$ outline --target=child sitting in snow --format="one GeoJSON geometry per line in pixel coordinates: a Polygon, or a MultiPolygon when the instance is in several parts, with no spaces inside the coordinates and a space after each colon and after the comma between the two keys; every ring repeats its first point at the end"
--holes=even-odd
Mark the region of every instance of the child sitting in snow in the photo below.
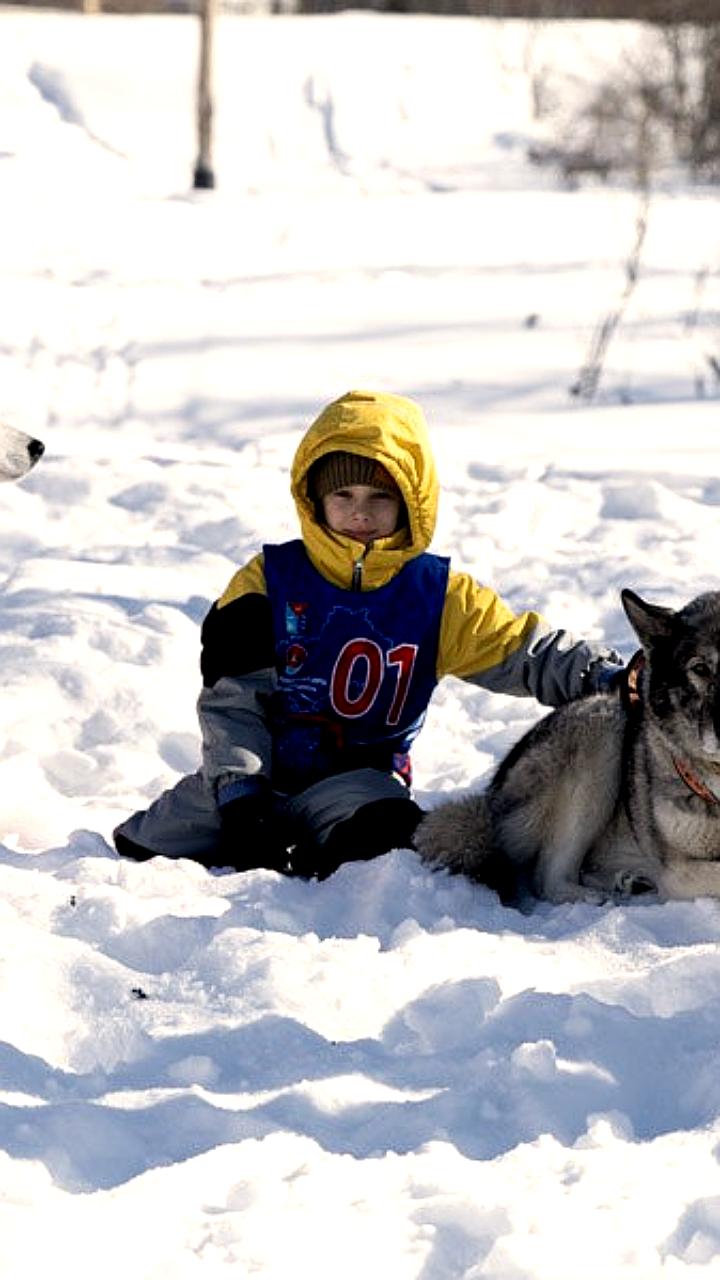
{"type": "Polygon", "coordinates": [[[435,527],[438,486],[423,413],[413,401],[395,395],[353,391],[326,407],[301,441],[292,467],[292,487],[303,539],[267,547],[234,575],[222,597],[211,607],[202,627],[202,690],[198,704],[203,743],[203,767],[124,822],[113,833],[118,853],[136,859],[190,857],[207,866],[264,867],[324,878],[345,861],[371,858],[397,847],[409,847],[422,813],[410,790],[410,746],[421,728],[436,681],[450,674],[487,689],[528,696],[552,707],[597,689],[620,670],[619,655],[551,628],[535,611],[514,615],[492,589],[450,569],[448,559],[427,552],[435,527]]]}

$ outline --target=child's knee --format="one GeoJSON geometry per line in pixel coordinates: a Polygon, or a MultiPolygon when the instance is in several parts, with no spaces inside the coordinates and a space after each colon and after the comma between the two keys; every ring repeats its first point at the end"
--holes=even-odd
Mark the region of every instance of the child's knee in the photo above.
{"type": "Polygon", "coordinates": [[[351,815],[336,823],[323,841],[309,840],[297,845],[291,856],[291,865],[296,874],[325,879],[346,862],[372,859],[397,848],[413,847],[414,833],[424,813],[411,797],[401,795],[373,800],[360,805],[351,815]]]}

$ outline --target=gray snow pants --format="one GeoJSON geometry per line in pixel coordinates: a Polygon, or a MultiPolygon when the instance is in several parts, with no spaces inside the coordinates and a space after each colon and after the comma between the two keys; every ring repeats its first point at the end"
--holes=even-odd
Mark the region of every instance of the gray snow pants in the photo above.
{"type": "MultiPolygon", "coordinates": [[[[201,772],[182,778],[176,786],[166,791],[146,810],[138,811],[118,826],[115,833],[154,853],[171,858],[185,857],[205,861],[219,850],[221,827],[214,795],[201,772]]],[[[408,787],[394,775],[370,767],[330,776],[291,798],[277,800],[285,823],[294,843],[311,843],[323,848],[338,824],[352,817],[363,805],[381,800],[394,799],[412,800],[408,787]]]]}

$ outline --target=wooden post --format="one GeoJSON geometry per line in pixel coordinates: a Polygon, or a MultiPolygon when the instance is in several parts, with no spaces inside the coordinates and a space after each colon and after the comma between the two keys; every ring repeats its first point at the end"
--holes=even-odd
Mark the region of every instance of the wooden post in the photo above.
{"type": "Polygon", "coordinates": [[[212,165],[212,135],[213,113],[212,88],[212,60],[214,25],[216,6],[216,0],[200,0],[200,49],[197,108],[198,130],[198,156],[194,172],[193,186],[197,189],[211,189],[216,185],[212,165]]]}

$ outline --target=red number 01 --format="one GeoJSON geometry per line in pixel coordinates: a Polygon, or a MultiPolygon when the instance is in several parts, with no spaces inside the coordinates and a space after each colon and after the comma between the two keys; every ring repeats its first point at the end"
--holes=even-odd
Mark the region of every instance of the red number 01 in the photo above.
{"type": "Polygon", "coordinates": [[[387,719],[387,724],[394,725],[398,723],[406,700],[417,652],[417,645],[401,644],[388,652],[386,665],[381,648],[373,641],[364,638],[348,641],[339,654],[332,672],[330,687],[331,704],[336,713],[346,718],[354,718],[364,715],[373,705],[381,687],[386,667],[396,667],[396,688],[387,719]],[[358,662],[364,663],[364,678],[361,689],[354,697],[350,697],[350,687],[358,662]]]}

